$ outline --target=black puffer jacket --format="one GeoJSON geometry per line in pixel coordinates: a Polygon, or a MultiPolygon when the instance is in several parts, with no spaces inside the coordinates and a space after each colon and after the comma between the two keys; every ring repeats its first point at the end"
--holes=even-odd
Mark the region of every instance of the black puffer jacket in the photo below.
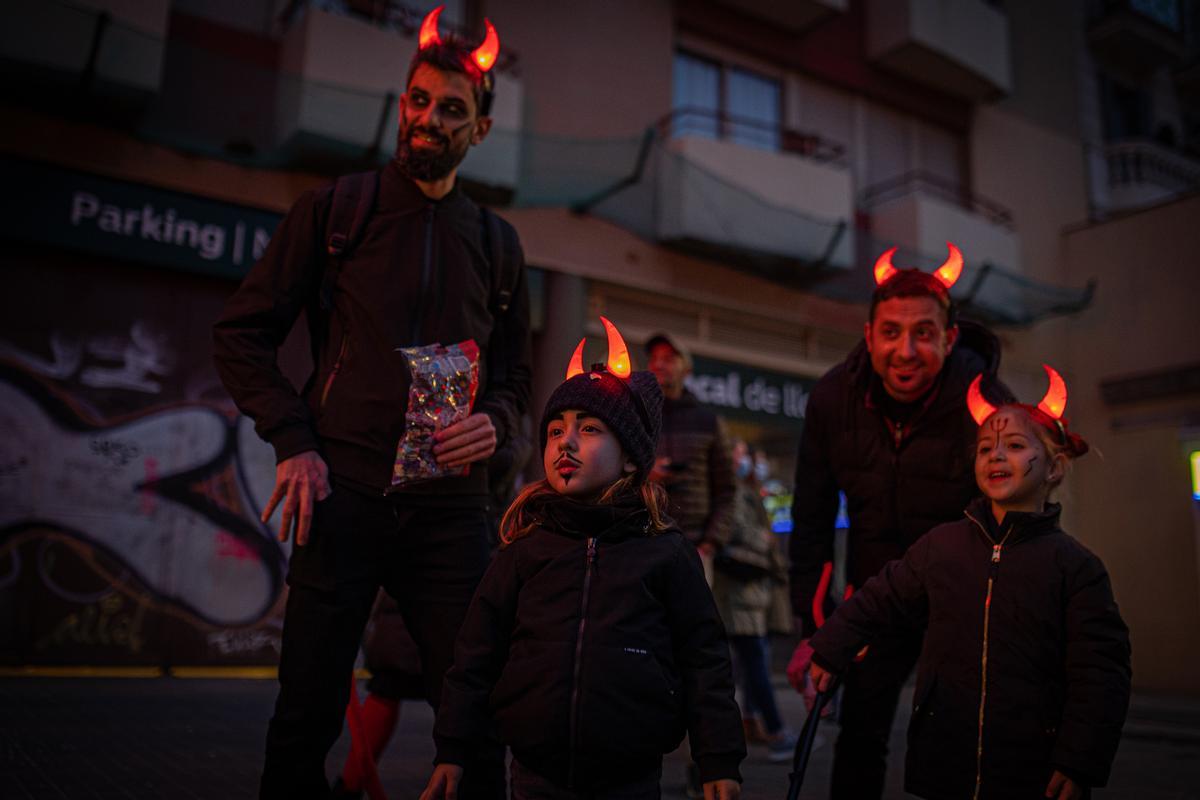
{"type": "Polygon", "coordinates": [[[1055,768],[1087,788],[1106,784],[1128,707],[1131,674],[1128,632],[1114,600],[1107,572],[1098,558],[1058,527],[1059,506],[1053,504],[1039,514],[1010,512],[1000,526],[993,520],[987,500],[980,498],[967,509],[968,518],[935,528],[844,603],[812,638],[815,662],[836,673],[846,668],[860,647],[893,624],[927,625],[919,666],[906,762],[906,790],[929,800],[970,798],[980,780],[980,798],[1041,798],[1055,768]]]}
{"type": "Polygon", "coordinates": [[[619,506],[590,506],[554,496],[536,510],[544,525],[498,552],[483,579],[457,640],[454,666],[447,674],[435,730],[439,762],[459,763],[493,724],[520,763],[559,785],[583,792],[643,777],[688,735],[703,780],[739,779],[738,764],[746,756],[739,711],[734,701],[728,645],[696,552],[676,530],[648,535],[648,513],[638,501],[619,506]]]}
{"type": "Polygon", "coordinates": [[[864,341],[839,365],[822,377],[810,393],[797,463],[793,508],[794,529],[790,538],[793,608],[808,635],[814,630],[811,605],[823,564],[833,560],[834,526],[838,508],[838,490],[846,494],[849,520],[847,580],[857,588],[934,526],[960,518],[963,509],[978,493],[973,474],[973,452],[977,428],[966,407],[966,391],[976,375],[984,373],[983,389],[995,405],[1011,399],[1011,394],[996,379],[1001,349],[995,336],[979,325],[962,320],[958,342],[946,360],[929,402],[902,428],[892,427],[872,401],[871,382],[877,380],[864,341]]]}

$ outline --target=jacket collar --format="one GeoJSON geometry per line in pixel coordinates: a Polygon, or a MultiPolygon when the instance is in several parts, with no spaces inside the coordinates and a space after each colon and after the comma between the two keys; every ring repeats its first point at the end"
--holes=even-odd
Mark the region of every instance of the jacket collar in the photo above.
{"type": "Polygon", "coordinates": [[[611,541],[645,535],[649,524],[649,512],[641,501],[640,496],[634,495],[618,498],[615,502],[602,504],[585,503],[558,494],[545,494],[531,499],[530,511],[538,520],[540,526],[552,532],[574,539],[601,538],[611,541]]]}
{"type": "Polygon", "coordinates": [[[992,512],[990,502],[986,497],[978,497],[969,504],[965,514],[985,531],[993,544],[1005,540],[1008,544],[1059,530],[1059,524],[1061,513],[1061,504],[1048,502],[1041,512],[1024,512],[1014,511],[1006,513],[1003,523],[997,522],[992,512]]]}
{"type": "Polygon", "coordinates": [[[379,210],[396,211],[403,213],[411,213],[423,210],[431,206],[443,209],[456,210],[469,207],[471,202],[462,191],[457,180],[451,192],[439,200],[432,200],[423,193],[415,182],[403,173],[397,161],[393,159],[382,169],[377,203],[379,210]]]}

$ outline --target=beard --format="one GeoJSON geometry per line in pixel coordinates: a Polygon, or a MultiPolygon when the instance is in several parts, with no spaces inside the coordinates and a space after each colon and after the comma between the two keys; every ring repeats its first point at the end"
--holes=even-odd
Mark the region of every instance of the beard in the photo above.
{"type": "Polygon", "coordinates": [[[453,137],[447,137],[437,132],[413,126],[399,132],[396,153],[396,159],[403,173],[411,179],[426,182],[436,181],[447,177],[465,158],[469,145],[469,137],[465,137],[461,145],[455,145],[453,137]],[[417,148],[412,145],[412,138],[418,133],[434,138],[439,142],[440,146],[436,148],[417,148]]]}

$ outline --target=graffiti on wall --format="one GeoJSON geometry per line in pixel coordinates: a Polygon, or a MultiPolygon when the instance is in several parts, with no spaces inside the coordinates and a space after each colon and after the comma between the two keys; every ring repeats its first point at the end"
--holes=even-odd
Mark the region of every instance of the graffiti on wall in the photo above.
{"type": "Polygon", "coordinates": [[[50,333],[42,354],[0,338],[0,595],[23,661],[101,658],[114,653],[130,661],[171,662],[267,661],[279,647],[279,622],[288,551],[258,519],[274,480],[274,454],[254,433],[252,424],[212,389],[216,380],[206,362],[202,377],[181,380],[169,334],[137,320],[121,332],[82,336],[50,333]],[[91,390],[119,397],[130,412],[107,414],[89,399],[91,390]],[[184,387],[172,395],[208,394],[208,399],[163,399],[165,381],[184,387]]]}

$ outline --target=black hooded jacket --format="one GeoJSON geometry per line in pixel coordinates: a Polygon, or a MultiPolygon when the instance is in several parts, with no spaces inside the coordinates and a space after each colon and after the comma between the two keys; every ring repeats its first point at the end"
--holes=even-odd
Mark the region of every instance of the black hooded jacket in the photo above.
{"type": "Polygon", "coordinates": [[[844,603],[811,640],[815,662],[835,673],[845,669],[862,646],[894,625],[926,626],[908,737],[905,786],[909,792],[930,800],[971,797],[978,779],[981,799],[1041,798],[1055,768],[1087,788],[1106,784],[1128,707],[1131,675],[1128,631],[1115,602],[1102,561],[1059,527],[1059,505],[1052,504],[1042,513],[1009,512],[998,525],[985,498],[977,499],[967,510],[967,518],[935,528],[844,603]]]}
{"type": "Polygon", "coordinates": [[[959,337],[925,403],[902,427],[890,425],[873,399],[872,385],[877,380],[865,342],[819,380],[810,395],[797,462],[793,507],[794,528],[790,540],[793,610],[804,623],[804,636],[814,632],[812,603],[823,564],[832,561],[839,489],[846,494],[849,523],[847,580],[854,587],[860,586],[934,526],[959,518],[963,508],[979,493],[973,474],[973,453],[977,427],[966,405],[967,389],[975,376],[984,373],[983,391],[995,405],[1012,399],[1009,391],[995,379],[1001,351],[997,338],[980,325],[960,320],[959,337]]]}
{"type": "Polygon", "coordinates": [[[738,765],[746,754],[739,712],[734,700],[728,644],[695,549],[674,529],[658,534],[649,533],[649,514],[639,500],[608,506],[586,505],[555,495],[529,501],[543,525],[499,551],[481,582],[457,640],[454,666],[447,674],[434,733],[438,763],[460,763],[492,726],[522,765],[561,786],[581,791],[614,786],[646,776],[688,734],[702,780],[739,779],[738,765]]]}

